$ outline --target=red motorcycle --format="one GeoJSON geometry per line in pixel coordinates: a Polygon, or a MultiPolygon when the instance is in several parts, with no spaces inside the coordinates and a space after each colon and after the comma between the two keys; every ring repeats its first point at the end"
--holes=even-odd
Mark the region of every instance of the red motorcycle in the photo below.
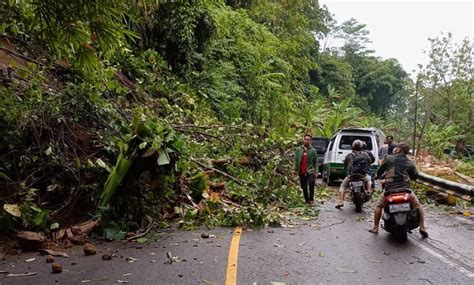
{"type": "Polygon", "coordinates": [[[414,207],[414,201],[411,189],[402,189],[398,191],[385,192],[384,194],[385,198],[384,207],[382,218],[384,222],[383,227],[386,231],[392,233],[397,240],[404,242],[407,240],[407,233],[419,226],[420,217],[419,210],[414,207]]]}

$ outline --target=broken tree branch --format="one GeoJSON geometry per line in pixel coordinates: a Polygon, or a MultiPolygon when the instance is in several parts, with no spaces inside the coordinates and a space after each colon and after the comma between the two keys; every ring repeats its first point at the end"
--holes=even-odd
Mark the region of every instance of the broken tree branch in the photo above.
{"type": "Polygon", "coordinates": [[[6,51],[7,52],[13,55],[21,58],[28,61],[33,62],[39,65],[45,65],[37,60],[30,57],[24,55],[13,50],[0,46],[0,50],[6,51]]]}
{"type": "Polygon", "coordinates": [[[246,185],[250,184],[248,182],[244,182],[216,168],[205,165],[205,164],[198,161],[196,159],[190,158],[191,160],[202,167],[207,168],[205,169],[210,169],[228,178],[233,180],[239,184],[240,185],[246,185]]]}
{"type": "Polygon", "coordinates": [[[130,241],[144,236],[155,226],[156,222],[154,220],[150,225],[145,232],[138,234],[137,234],[126,239],[128,241],[130,241]]]}
{"type": "Polygon", "coordinates": [[[172,127],[177,128],[196,128],[205,129],[224,128],[230,128],[237,129],[245,131],[247,131],[244,127],[240,126],[224,125],[217,125],[203,126],[187,124],[188,125],[175,125],[172,127]]]}
{"type": "Polygon", "coordinates": [[[204,132],[193,130],[185,129],[175,128],[175,130],[183,132],[194,133],[199,134],[205,137],[209,137],[217,140],[231,147],[234,146],[228,142],[225,141],[219,137],[204,132]]]}

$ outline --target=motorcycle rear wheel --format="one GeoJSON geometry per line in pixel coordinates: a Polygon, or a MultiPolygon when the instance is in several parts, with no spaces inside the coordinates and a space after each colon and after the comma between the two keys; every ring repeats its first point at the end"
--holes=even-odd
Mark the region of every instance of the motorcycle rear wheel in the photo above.
{"type": "Polygon", "coordinates": [[[400,228],[393,232],[395,239],[399,241],[401,243],[405,243],[407,241],[408,235],[407,230],[404,228],[400,228]]]}
{"type": "Polygon", "coordinates": [[[363,203],[362,198],[360,195],[356,194],[354,196],[354,201],[356,213],[357,211],[358,213],[362,211],[362,207],[363,203]]]}

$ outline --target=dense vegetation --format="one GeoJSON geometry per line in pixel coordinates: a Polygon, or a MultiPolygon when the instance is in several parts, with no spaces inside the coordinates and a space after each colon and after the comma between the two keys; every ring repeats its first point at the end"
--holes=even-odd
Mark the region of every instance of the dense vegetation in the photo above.
{"type": "Polygon", "coordinates": [[[28,0],[24,1],[5,1],[1,3],[0,67],[2,71],[0,93],[0,205],[9,210],[0,212],[1,232],[17,228],[40,229],[67,225],[95,216],[102,216],[103,227],[121,232],[136,230],[146,214],[164,222],[171,217],[179,217],[183,226],[190,227],[197,221],[211,226],[243,224],[261,225],[282,223],[282,211],[304,206],[291,173],[291,153],[305,132],[328,137],[343,126],[366,126],[379,127],[399,135],[398,139],[411,139],[415,97],[417,101],[418,140],[420,147],[429,146],[440,157],[444,147],[457,141],[472,142],[472,45],[468,40],[460,46],[450,47],[450,37],[432,40],[431,64],[421,68],[415,85],[395,59],[380,59],[365,47],[367,32],[365,26],[352,19],[339,25],[333,20],[329,11],[315,0],[275,1],[223,1],[193,0],[172,2],[123,0],[113,1],[28,0]],[[325,45],[331,37],[342,39],[345,45],[337,48],[325,45]]]}

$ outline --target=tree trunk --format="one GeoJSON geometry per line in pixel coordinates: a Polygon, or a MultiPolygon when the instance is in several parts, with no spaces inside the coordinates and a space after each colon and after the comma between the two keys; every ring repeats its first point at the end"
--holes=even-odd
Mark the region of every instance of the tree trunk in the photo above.
{"type": "Polygon", "coordinates": [[[415,87],[415,101],[414,112],[413,131],[413,147],[412,147],[414,156],[416,153],[416,128],[417,122],[418,104],[418,98],[419,88],[420,78],[418,75],[415,87]]]}
{"type": "Polygon", "coordinates": [[[433,84],[431,95],[427,97],[425,101],[427,104],[426,103],[427,108],[425,117],[420,133],[418,140],[418,144],[417,148],[418,150],[417,157],[419,157],[419,152],[421,148],[421,144],[426,126],[430,119],[431,119],[432,109],[433,100],[431,99],[434,97],[436,90],[437,85],[437,81],[436,80],[433,84]]]}

